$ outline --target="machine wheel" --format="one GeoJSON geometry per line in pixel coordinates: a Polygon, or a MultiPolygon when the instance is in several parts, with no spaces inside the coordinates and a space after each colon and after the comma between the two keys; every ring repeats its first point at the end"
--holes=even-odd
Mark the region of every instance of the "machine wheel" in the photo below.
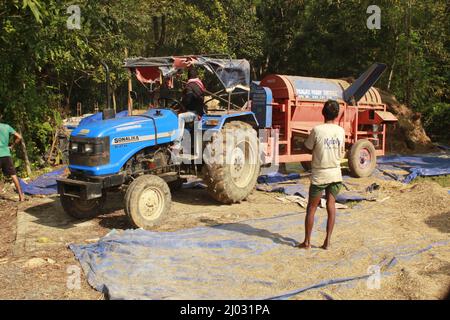
{"type": "Polygon", "coordinates": [[[368,140],[364,139],[356,142],[351,148],[348,160],[349,167],[351,174],[355,177],[366,177],[370,176],[375,169],[376,165],[376,153],[374,145],[368,140]]]}
{"type": "Polygon", "coordinates": [[[62,195],[60,196],[60,200],[63,208],[66,213],[73,217],[77,219],[88,219],[93,218],[101,214],[101,212],[106,201],[106,192],[100,198],[89,200],[80,200],[79,198],[62,195]]]}
{"type": "Polygon", "coordinates": [[[171,196],[168,184],[160,177],[152,175],[143,175],[134,180],[129,186],[125,195],[125,211],[133,225],[139,228],[149,229],[158,225],[169,212],[171,204],[171,196]]]}
{"type": "Polygon", "coordinates": [[[222,203],[229,204],[239,202],[247,198],[254,188],[260,171],[260,164],[258,150],[258,143],[257,134],[251,125],[240,121],[233,121],[225,124],[221,132],[223,139],[219,140],[217,136],[214,137],[207,147],[211,156],[215,157],[216,161],[214,162],[207,161],[204,167],[204,178],[209,193],[213,198],[222,203]],[[226,130],[234,133],[232,142],[227,142],[226,130]]]}
{"type": "Polygon", "coordinates": [[[311,171],[312,167],[312,161],[302,161],[301,164],[304,170],[307,171],[311,171]]]}

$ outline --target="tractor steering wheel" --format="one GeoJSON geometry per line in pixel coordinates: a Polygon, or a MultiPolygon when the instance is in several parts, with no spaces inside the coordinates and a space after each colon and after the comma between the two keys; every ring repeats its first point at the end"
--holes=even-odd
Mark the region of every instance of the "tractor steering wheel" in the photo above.
{"type": "Polygon", "coordinates": [[[162,105],[161,104],[161,101],[165,101],[165,107],[170,109],[177,110],[180,108],[181,104],[179,100],[172,98],[162,98],[158,99],[158,104],[162,105]]]}

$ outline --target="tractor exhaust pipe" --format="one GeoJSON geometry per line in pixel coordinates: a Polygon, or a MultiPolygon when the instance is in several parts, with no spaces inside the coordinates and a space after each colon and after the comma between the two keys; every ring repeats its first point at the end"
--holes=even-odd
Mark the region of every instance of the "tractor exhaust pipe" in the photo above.
{"type": "Polygon", "coordinates": [[[104,62],[102,61],[101,63],[105,70],[106,78],[106,109],[103,110],[103,120],[111,119],[115,117],[115,112],[116,111],[111,108],[111,103],[110,84],[110,71],[108,65],[104,62]]]}

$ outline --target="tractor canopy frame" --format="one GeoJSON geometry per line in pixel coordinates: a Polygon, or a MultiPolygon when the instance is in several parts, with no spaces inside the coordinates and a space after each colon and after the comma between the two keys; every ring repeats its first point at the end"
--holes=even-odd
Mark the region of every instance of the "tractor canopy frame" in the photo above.
{"type": "Polygon", "coordinates": [[[200,66],[216,76],[219,80],[225,91],[231,93],[237,88],[242,89],[246,91],[250,91],[250,65],[248,61],[244,59],[233,59],[226,55],[217,54],[215,55],[195,55],[177,56],[157,57],[143,58],[145,57],[131,58],[125,60],[124,66],[135,72],[136,76],[141,83],[152,83],[159,80],[161,76],[165,78],[176,75],[181,70],[187,69],[193,66],[200,66]]]}

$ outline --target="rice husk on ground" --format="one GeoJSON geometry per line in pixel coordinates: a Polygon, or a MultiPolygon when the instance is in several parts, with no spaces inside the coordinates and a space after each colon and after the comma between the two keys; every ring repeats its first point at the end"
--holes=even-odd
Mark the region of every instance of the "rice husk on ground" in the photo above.
{"type": "MultiPolygon", "coordinates": [[[[361,179],[350,179],[351,189],[360,190],[375,182],[382,187],[373,195],[380,201],[368,201],[350,204],[350,208],[345,210],[351,219],[358,222],[358,228],[336,224],[331,250],[313,249],[309,252],[296,254],[298,249],[282,246],[276,250],[293,250],[292,257],[281,264],[277,256],[266,257],[260,262],[277,267],[273,270],[255,269],[248,277],[266,277],[275,283],[275,291],[280,294],[310,284],[318,279],[326,279],[351,275],[366,274],[368,265],[377,264],[379,257],[372,255],[349,264],[341,263],[356,252],[370,252],[371,245],[386,246],[409,243],[413,240],[421,247],[445,239],[450,240],[450,197],[445,189],[433,182],[423,181],[408,185],[370,177],[361,179]],[[333,264],[333,260],[337,265],[321,269],[314,267],[320,263],[333,264]]],[[[79,265],[67,247],[68,243],[90,243],[105,235],[112,229],[128,229],[130,225],[122,210],[122,193],[110,194],[109,213],[87,222],[79,223],[67,218],[63,212],[57,198],[32,198],[27,203],[18,205],[8,200],[3,200],[0,213],[2,225],[2,236],[0,240],[0,297],[10,299],[42,298],[47,299],[102,299],[102,294],[92,289],[83,277],[80,290],[69,290],[66,285],[68,267],[79,265]],[[23,239],[16,237],[17,216],[26,218],[26,230],[20,229],[23,239]],[[30,259],[41,258],[44,262],[36,268],[26,267],[30,259]],[[16,252],[18,240],[25,241],[22,249],[16,252]]],[[[292,298],[299,299],[438,299],[443,297],[450,283],[450,262],[449,245],[437,247],[422,253],[409,261],[401,261],[390,270],[391,274],[381,280],[381,289],[369,290],[365,281],[361,281],[309,290],[292,298]]],[[[187,189],[173,195],[173,206],[170,214],[157,231],[172,231],[200,226],[238,222],[250,219],[275,216],[285,213],[299,212],[299,219],[303,219],[304,209],[294,203],[283,203],[276,199],[281,195],[254,191],[248,200],[239,204],[221,205],[214,201],[201,189],[187,189]]],[[[242,295],[260,297],[258,290],[243,283],[239,288],[242,295]]],[[[313,245],[320,246],[324,237],[324,232],[316,224],[313,245]]],[[[326,216],[326,211],[320,208],[316,214],[321,224],[326,216]]],[[[304,227],[300,227],[295,240],[302,241],[304,227]]],[[[301,183],[308,185],[308,178],[302,178],[301,183]]]]}

